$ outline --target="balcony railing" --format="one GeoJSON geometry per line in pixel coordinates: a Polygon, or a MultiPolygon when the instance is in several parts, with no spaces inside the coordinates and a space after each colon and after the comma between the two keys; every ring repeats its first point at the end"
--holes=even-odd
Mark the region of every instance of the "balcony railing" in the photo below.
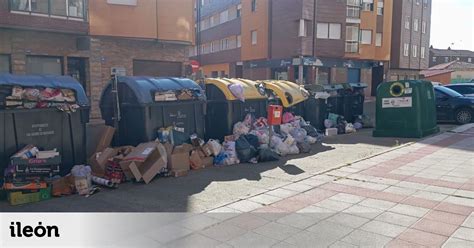
{"type": "Polygon", "coordinates": [[[65,19],[78,20],[82,21],[86,20],[87,14],[87,0],[10,0],[9,3],[11,13],[25,14],[39,16],[53,17],[58,18],[65,19]]]}

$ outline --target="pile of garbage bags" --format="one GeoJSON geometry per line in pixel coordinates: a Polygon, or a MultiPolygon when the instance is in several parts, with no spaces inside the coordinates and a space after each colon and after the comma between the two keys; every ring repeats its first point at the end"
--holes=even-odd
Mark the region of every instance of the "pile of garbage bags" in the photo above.
{"type": "Polygon", "coordinates": [[[359,116],[355,119],[354,123],[349,123],[345,120],[343,116],[332,113],[329,113],[328,117],[329,118],[324,121],[324,124],[326,128],[326,130],[331,129],[337,130],[337,134],[345,134],[354,133],[363,128],[373,127],[372,121],[371,120],[369,116],[363,115],[359,116]]]}
{"type": "Polygon", "coordinates": [[[266,118],[263,117],[257,118],[250,114],[246,115],[243,121],[234,124],[232,135],[226,136],[224,141],[219,148],[219,141],[211,140],[209,142],[215,151],[219,151],[215,158],[214,165],[231,165],[241,163],[254,163],[272,161],[278,160],[280,156],[294,155],[302,153],[309,153],[311,150],[311,145],[321,140],[323,136],[312,126],[299,116],[295,116],[289,112],[283,114],[283,124],[279,126],[269,126],[266,118]]]}

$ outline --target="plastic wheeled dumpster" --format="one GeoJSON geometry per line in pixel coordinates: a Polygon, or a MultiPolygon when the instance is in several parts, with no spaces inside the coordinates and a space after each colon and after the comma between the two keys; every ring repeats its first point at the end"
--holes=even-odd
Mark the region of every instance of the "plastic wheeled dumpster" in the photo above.
{"type": "Polygon", "coordinates": [[[376,128],[372,134],[376,137],[391,137],[420,138],[440,131],[436,121],[436,108],[434,90],[431,82],[414,80],[412,81],[406,81],[386,82],[379,85],[377,89],[376,112],[376,128]]]}
{"type": "Polygon", "coordinates": [[[265,94],[265,89],[258,83],[254,81],[242,79],[212,78],[206,78],[205,83],[207,102],[206,129],[206,138],[218,139],[222,141],[224,137],[233,133],[233,125],[238,122],[243,120],[248,113],[253,114],[256,118],[261,117],[267,117],[267,110],[268,100],[265,94]],[[245,101],[243,102],[233,95],[229,88],[233,84],[239,84],[243,89],[245,101]]]}
{"type": "Polygon", "coordinates": [[[60,175],[67,175],[74,165],[83,164],[86,160],[86,125],[89,120],[89,103],[84,90],[80,83],[68,76],[22,75],[0,74],[0,168],[2,172],[0,178],[3,178],[3,170],[9,163],[9,157],[28,144],[36,146],[41,150],[48,150],[57,149],[61,156],[62,164],[60,168],[60,175]],[[67,104],[63,101],[55,101],[27,99],[23,96],[12,101],[21,104],[14,107],[6,103],[12,94],[13,87],[19,87],[23,90],[38,90],[53,89],[70,90],[74,92],[75,102],[68,102],[69,105],[77,104],[78,109],[73,112],[64,112],[58,109],[59,105],[67,104]]]}
{"type": "Polygon", "coordinates": [[[279,80],[263,80],[258,83],[262,83],[265,88],[267,92],[270,96],[269,101],[272,104],[282,105],[285,112],[291,112],[297,115],[303,116],[304,112],[304,103],[308,98],[309,94],[307,90],[295,83],[287,81],[279,80]]]}
{"type": "Polygon", "coordinates": [[[340,84],[330,84],[328,85],[323,85],[325,91],[330,94],[330,96],[327,100],[327,102],[328,112],[331,113],[335,114],[342,115],[343,111],[343,97],[341,94],[344,89],[342,85],[340,84]]]}
{"type": "Polygon", "coordinates": [[[315,127],[319,130],[325,130],[324,122],[328,117],[328,107],[327,100],[329,96],[328,92],[325,91],[325,87],[321,85],[306,85],[305,88],[310,92],[310,96],[304,105],[305,107],[304,117],[306,121],[308,121],[315,127]]]}
{"type": "MultiPolygon", "coordinates": [[[[196,134],[200,137],[204,137],[204,125],[205,97],[201,87],[194,81],[184,78],[129,77],[118,77],[118,94],[120,114],[119,129],[115,137],[115,142],[119,145],[130,145],[135,146],[141,143],[151,141],[156,139],[160,128],[175,127],[187,135],[196,134]],[[184,98],[178,97],[183,94],[188,95],[184,98]]],[[[102,93],[100,105],[102,116],[107,125],[114,126],[114,114],[112,86],[112,81],[106,87],[102,93]]]]}
{"type": "Polygon", "coordinates": [[[364,83],[352,83],[348,84],[342,84],[344,90],[340,91],[340,95],[342,96],[342,108],[338,114],[344,116],[346,121],[352,123],[356,117],[362,115],[364,111],[363,109],[365,97],[364,89],[368,87],[368,85],[364,83]]]}

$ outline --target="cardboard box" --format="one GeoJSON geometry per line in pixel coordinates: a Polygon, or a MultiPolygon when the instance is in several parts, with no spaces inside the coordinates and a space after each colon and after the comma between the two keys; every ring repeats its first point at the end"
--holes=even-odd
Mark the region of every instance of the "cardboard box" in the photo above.
{"type": "Polygon", "coordinates": [[[101,133],[102,134],[99,139],[95,152],[101,152],[110,146],[115,133],[115,128],[109,126],[105,126],[105,127],[101,133]]]}
{"type": "Polygon", "coordinates": [[[189,154],[192,149],[192,146],[188,144],[184,144],[179,146],[173,147],[174,146],[166,142],[165,147],[167,152],[168,158],[168,167],[169,171],[174,172],[178,172],[189,171],[190,169],[189,154]]]}
{"type": "Polygon", "coordinates": [[[137,161],[133,161],[129,166],[129,168],[132,174],[137,181],[143,180],[147,184],[158,174],[164,171],[167,166],[167,159],[166,150],[164,146],[160,144],[156,144],[158,145],[153,149],[144,162],[137,161]]]}
{"type": "Polygon", "coordinates": [[[193,170],[196,170],[204,168],[202,159],[201,158],[198,151],[194,150],[191,152],[191,156],[189,158],[190,163],[193,170]]]}
{"type": "Polygon", "coordinates": [[[75,185],[74,177],[73,176],[69,174],[69,175],[60,178],[53,181],[52,184],[52,195],[55,196],[71,195],[74,191],[75,185]]]}
{"type": "MultiPolygon", "coordinates": [[[[130,170],[129,166],[133,163],[135,163],[137,167],[141,164],[145,162],[147,159],[159,145],[162,146],[161,144],[154,142],[150,142],[148,143],[144,143],[140,144],[135,148],[125,157],[123,159],[120,163],[120,165],[126,177],[130,180],[134,178],[134,176],[130,170]]],[[[164,151],[164,154],[166,154],[166,151],[164,151]]]]}
{"type": "Polygon", "coordinates": [[[117,150],[112,148],[107,148],[101,152],[97,153],[96,153],[89,159],[89,163],[91,166],[92,171],[96,176],[103,177],[104,174],[105,176],[105,172],[108,160],[113,157],[117,155],[117,150]]]}

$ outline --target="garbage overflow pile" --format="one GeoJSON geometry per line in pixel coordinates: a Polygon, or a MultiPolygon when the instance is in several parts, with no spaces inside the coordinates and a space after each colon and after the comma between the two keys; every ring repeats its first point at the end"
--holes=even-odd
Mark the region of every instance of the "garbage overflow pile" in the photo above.
{"type": "Polygon", "coordinates": [[[47,108],[58,108],[65,111],[74,111],[80,107],[76,103],[75,92],[71,89],[46,88],[40,87],[31,87],[9,86],[2,86],[0,89],[0,109],[24,109],[47,108]]]}

